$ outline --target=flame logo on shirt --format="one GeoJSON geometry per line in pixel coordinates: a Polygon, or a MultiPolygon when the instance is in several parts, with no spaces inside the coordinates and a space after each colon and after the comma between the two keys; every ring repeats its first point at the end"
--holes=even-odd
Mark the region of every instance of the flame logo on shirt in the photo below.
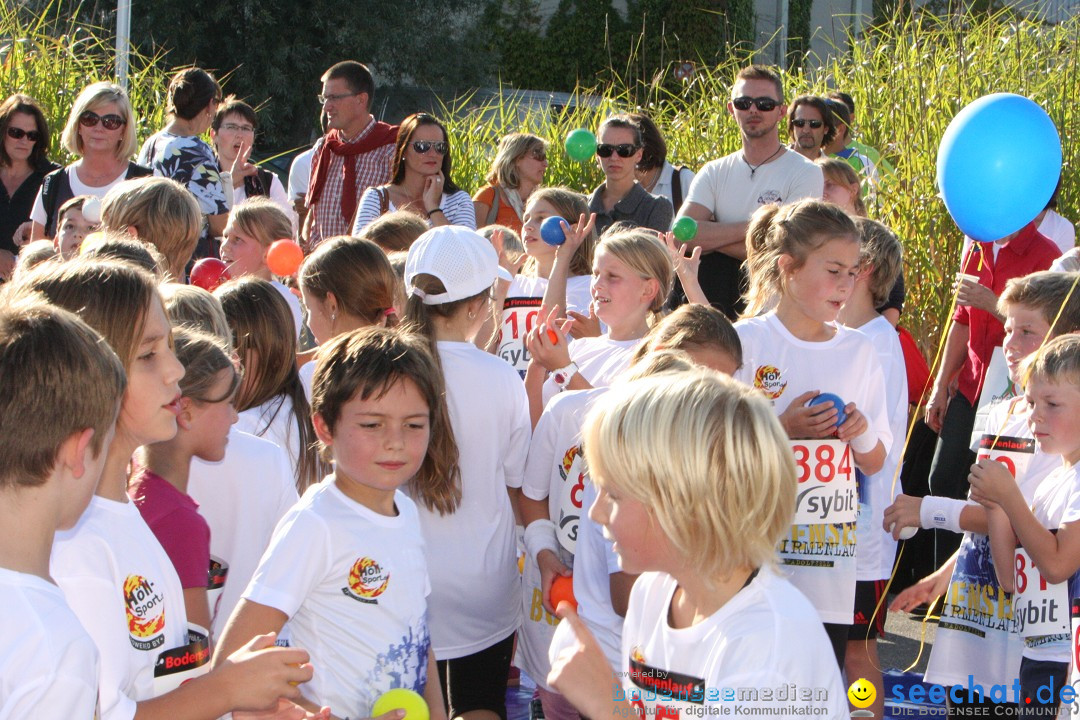
{"type": "Polygon", "coordinates": [[[566,479],[576,458],[581,452],[581,448],[579,445],[575,445],[566,451],[562,460],[559,470],[562,479],[566,479]]]}
{"type": "Polygon", "coordinates": [[[631,653],[630,655],[631,661],[639,663],[645,663],[645,658],[639,646],[635,646],[631,649],[631,653]]]}
{"type": "Polygon", "coordinates": [[[149,649],[164,643],[165,614],[164,597],[155,590],[154,583],[141,576],[133,574],[128,576],[123,583],[123,594],[126,607],[126,613],[132,644],[139,649],[149,649]]]}
{"type": "Polygon", "coordinates": [[[347,590],[358,599],[370,601],[382,594],[388,586],[390,574],[384,571],[376,561],[367,557],[362,557],[354,563],[349,574],[347,590]]]}
{"type": "Polygon", "coordinates": [[[758,368],[755,374],[754,381],[754,387],[762,391],[769,399],[774,400],[780,396],[786,388],[787,382],[783,380],[780,370],[774,366],[768,365],[763,365],[758,368]]]}

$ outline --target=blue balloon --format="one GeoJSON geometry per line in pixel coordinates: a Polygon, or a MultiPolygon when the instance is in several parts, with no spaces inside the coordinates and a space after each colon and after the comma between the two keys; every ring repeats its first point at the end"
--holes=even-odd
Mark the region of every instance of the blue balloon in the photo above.
{"type": "Polygon", "coordinates": [[[550,216],[542,221],[540,229],[541,239],[546,243],[553,246],[557,246],[562,245],[565,241],[565,234],[562,227],[562,223],[567,222],[559,216],[550,216]]]}
{"type": "Polygon", "coordinates": [[[949,124],[941,140],[937,161],[938,184],[947,209],[960,230],[975,240],[987,242],[997,240],[1023,228],[1043,210],[1051,197],[1059,179],[1062,163],[1062,151],[1058,132],[1052,120],[1041,107],[1029,99],[1015,94],[999,93],[982,97],[963,108],[949,124]]]}

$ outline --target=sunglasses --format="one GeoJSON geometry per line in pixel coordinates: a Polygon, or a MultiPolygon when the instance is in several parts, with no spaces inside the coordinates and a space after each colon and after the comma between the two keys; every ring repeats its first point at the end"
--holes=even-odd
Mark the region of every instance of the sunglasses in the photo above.
{"type": "Polygon", "coordinates": [[[545,151],[541,149],[535,149],[529,152],[529,156],[533,159],[542,162],[547,160],[547,156],[545,151]]]}
{"type": "Polygon", "coordinates": [[[443,141],[434,142],[430,141],[414,141],[411,145],[414,150],[419,154],[425,154],[430,150],[434,149],[435,152],[440,155],[446,155],[449,148],[447,142],[443,141]]]}
{"type": "Polygon", "coordinates": [[[32,142],[36,142],[41,138],[41,134],[37,130],[25,131],[23,129],[15,127],[8,127],[6,132],[7,136],[18,141],[25,137],[32,142]]]}
{"type": "Polygon", "coordinates": [[[811,119],[803,119],[793,119],[790,124],[801,129],[807,125],[813,129],[820,129],[823,125],[823,121],[811,119]]]}
{"type": "Polygon", "coordinates": [[[609,144],[599,144],[596,149],[596,155],[601,158],[609,158],[614,153],[623,158],[628,158],[634,155],[640,149],[639,145],[627,143],[615,145],[609,144]]]}
{"type": "Polygon", "coordinates": [[[94,112],[87,110],[80,115],[79,120],[80,125],[88,128],[96,126],[100,121],[104,128],[108,130],[115,130],[125,125],[126,121],[121,115],[111,114],[101,116],[94,112]]]}
{"type": "Polygon", "coordinates": [[[731,101],[733,106],[740,111],[746,111],[750,109],[751,105],[755,105],[760,112],[769,112],[775,109],[779,105],[779,101],[768,97],[762,97],[752,98],[744,95],[743,97],[735,98],[731,101]]]}

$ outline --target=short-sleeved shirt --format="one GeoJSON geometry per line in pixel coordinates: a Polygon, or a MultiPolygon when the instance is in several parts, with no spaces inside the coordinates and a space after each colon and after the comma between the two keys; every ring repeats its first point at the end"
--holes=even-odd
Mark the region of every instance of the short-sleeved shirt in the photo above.
{"type": "MultiPolygon", "coordinates": [[[[960,272],[978,276],[981,284],[991,289],[997,297],[1001,295],[1008,280],[1042,270],[1047,270],[1060,253],[1056,246],[1037,231],[1032,223],[1023,228],[1017,235],[999,249],[996,259],[992,242],[973,242],[965,253],[960,266],[960,272]]],[[[967,358],[960,372],[957,389],[973,406],[977,406],[983,383],[993,350],[1001,345],[1004,339],[1004,328],[1002,322],[989,312],[969,306],[958,306],[954,315],[954,321],[969,328],[969,337],[967,345],[967,358]]]]}
{"type": "Polygon", "coordinates": [[[162,131],[147,139],[140,153],[139,164],[152,168],[155,175],[170,178],[185,186],[197,200],[203,215],[221,215],[229,211],[220,175],[221,170],[217,159],[209,145],[199,137],[175,135],[166,131],[162,131]]]}
{"type": "Polygon", "coordinates": [[[588,198],[589,211],[596,213],[595,229],[598,233],[602,233],[617,222],[664,232],[670,230],[673,217],[671,202],[666,198],[650,194],[639,184],[635,182],[631,190],[615,204],[610,211],[604,208],[603,195],[606,184],[601,184],[588,198]]]}
{"type": "Polygon", "coordinates": [[[185,589],[207,587],[210,555],[210,527],[198,511],[198,506],[190,496],[182,492],[162,477],[144,468],[136,477],[129,488],[129,494],[144,519],[170,558],[185,589]]]}
{"type": "MultiPolygon", "coordinates": [[[[717,223],[747,222],[761,205],[790,203],[805,198],[822,198],[824,179],[821,168],[798,153],[786,149],[774,160],[751,170],[741,150],[706,164],[696,176],[684,201],[698,204],[709,210],[717,223]]],[[[744,279],[741,260],[721,252],[713,252],[702,255],[698,281],[710,303],[734,319],[741,307],[744,279]]]]}

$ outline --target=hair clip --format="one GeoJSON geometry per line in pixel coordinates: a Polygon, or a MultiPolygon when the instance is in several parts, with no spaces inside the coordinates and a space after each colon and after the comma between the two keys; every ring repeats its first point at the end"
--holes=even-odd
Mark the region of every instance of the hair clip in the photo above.
{"type": "Polygon", "coordinates": [[[388,307],[383,313],[384,317],[388,317],[396,314],[396,311],[394,307],[388,307]]]}

